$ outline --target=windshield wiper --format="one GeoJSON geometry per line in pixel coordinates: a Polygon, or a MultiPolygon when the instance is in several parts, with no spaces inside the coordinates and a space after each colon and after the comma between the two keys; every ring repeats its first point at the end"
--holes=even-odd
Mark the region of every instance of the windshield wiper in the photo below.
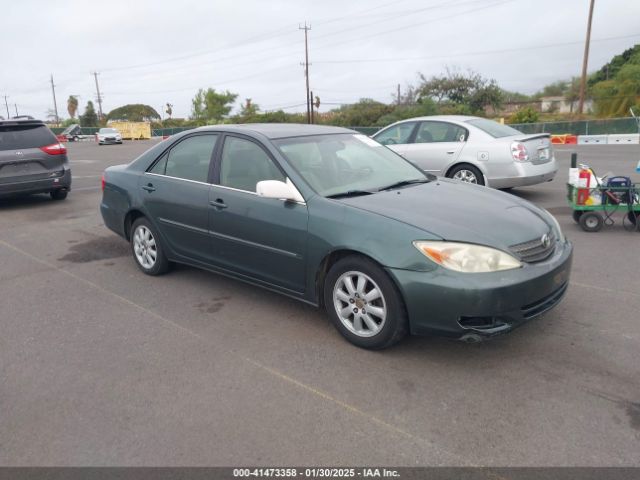
{"type": "Polygon", "coordinates": [[[377,192],[373,191],[359,190],[349,190],[347,191],[334,194],[326,196],[326,198],[337,198],[355,196],[365,195],[369,195],[377,192]]]}
{"type": "Polygon", "coordinates": [[[431,181],[431,179],[427,178],[425,179],[420,179],[406,180],[400,181],[384,187],[380,188],[378,191],[390,190],[391,189],[400,187],[414,184],[427,183],[431,181]]]}

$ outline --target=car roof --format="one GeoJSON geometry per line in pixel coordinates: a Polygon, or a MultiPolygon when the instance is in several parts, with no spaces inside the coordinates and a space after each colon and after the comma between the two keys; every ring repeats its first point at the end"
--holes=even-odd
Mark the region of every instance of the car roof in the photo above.
{"type": "Polygon", "coordinates": [[[0,120],[0,126],[10,126],[31,125],[47,125],[43,121],[39,120],[19,118],[21,119],[14,119],[0,120]]]}
{"type": "Polygon", "coordinates": [[[225,125],[217,125],[201,127],[196,130],[202,131],[219,131],[243,133],[255,133],[260,134],[270,139],[329,134],[357,134],[358,132],[347,128],[319,125],[279,123],[255,123],[253,124],[225,125]]]}
{"type": "Polygon", "coordinates": [[[479,119],[482,117],[463,115],[434,115],[430,116],[415,117],[409,119],[405,119],[398,123],[409,121],[416,121],[433,120],[452,121],[465,122],[469,120],[479,119]]]}

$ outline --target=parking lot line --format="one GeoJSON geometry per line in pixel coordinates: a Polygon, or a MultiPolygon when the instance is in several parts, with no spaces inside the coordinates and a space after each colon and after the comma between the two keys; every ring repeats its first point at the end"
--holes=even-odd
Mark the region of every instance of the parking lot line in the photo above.
{"type": "MultiPolygon", "coordinates": [[[[329,402],[354,415],[365,419],[388,431],[417,443],[426,444],[433,449],[455,460],[460,465],[474,466],[465,458],[439,447],[433,442],[418,436],[385,421],[308,384],[291,377],[280,371],[262,364],[255,360],[228,350],[228,354],[239,358],[273,377],[282,380],[288,384],[303,390],[317,397],[329,402]]],[[[1,239],[0,245],[33,260],[38,263],[53,269],[118,300],[172,326],[189,335],[202,341],[206,344],[210,344],[207,338],[151,310],[70,271],[55,265],[1,239]]]]}

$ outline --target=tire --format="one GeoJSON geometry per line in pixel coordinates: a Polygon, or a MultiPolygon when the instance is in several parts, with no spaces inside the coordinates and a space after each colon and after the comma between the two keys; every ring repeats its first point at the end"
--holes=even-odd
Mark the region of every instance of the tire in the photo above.
{"type": "Polygon", "coordinates": [[[130,244],[133,257],[136,264],[143,273],[154,276],[161,275],[168,271],[170,265],[165,253],[159,237],[155,229],[146,218],[143,217],[136,220],[133,224],[131,228],[130,244]],[[155,261],[153,258],[155,253],[155,261]]]}
{"type": "Polygon", "coordinates": [[[484,186],[485,184],[484,177],[481,171],[476,167],[472,165],[468,164],[462,164],[454,167],[447,173],[447,177],[458,180],[465,183],[470,183],[484,186]]]}
{"type": "Polygon", "coordinates": [[[579,224],[580,223],[580,219],[584,212],[585,211],[578,210],[574,210],[572,213],[572,217],[575,222],[579,224]]]}
{"type": "Polygon", "coordinates": [[[582,229],[587,232],[596,232],[602,229],[603,223],[603,217],[599,213],[595,212],[585,212],[580,216],[579,223],[582,229]]]}
{"type": "Polygon", "coordinates": [[[58,189],[50,192],[50,197],[51,195],[52,200],[57,200],[57,201],[66,199],[68,195],[68,190],[64,189],[58,189]]]}
{"type": "Polygon", "coordinates": [[[408,322],[403,300],[396,286],[384,270],[370,259],[356,255],[351,255],[340,260],[331,267],[325,278],[323,293],[325,308],[336,329],[350,342],[359,347],[369,349],[383,349],[391,346],[399,341],[408,333],[408,322]],[[373,294],[372,299],[365,296],[373,294]],[[374,289],[380,294],[375,294],[374,289]]]}

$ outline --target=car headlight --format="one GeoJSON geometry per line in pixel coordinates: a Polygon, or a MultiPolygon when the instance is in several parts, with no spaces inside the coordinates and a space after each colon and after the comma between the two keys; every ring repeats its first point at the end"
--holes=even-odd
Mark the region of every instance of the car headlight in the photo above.
{"type": "Polygon", "coordinates": [[[552,226],[557,239],[562,243],[566,242],[565,241],[565,238],[561,228],[558,221],[557,220],[552,214],[545,210],[548,215],[549,216],[552,223],[552,226]]]}
{"type": "Polygon", "coordinates": [[[445,268],[459,272],[470,273],[474,273],[493,272],[514,269],[518,268],[522,266],[521,262],[512,256],[502,251],[489,247],[464,243],[440,241],[414,241],[413,244],[417,249],[432,261],[445,268]]]}

